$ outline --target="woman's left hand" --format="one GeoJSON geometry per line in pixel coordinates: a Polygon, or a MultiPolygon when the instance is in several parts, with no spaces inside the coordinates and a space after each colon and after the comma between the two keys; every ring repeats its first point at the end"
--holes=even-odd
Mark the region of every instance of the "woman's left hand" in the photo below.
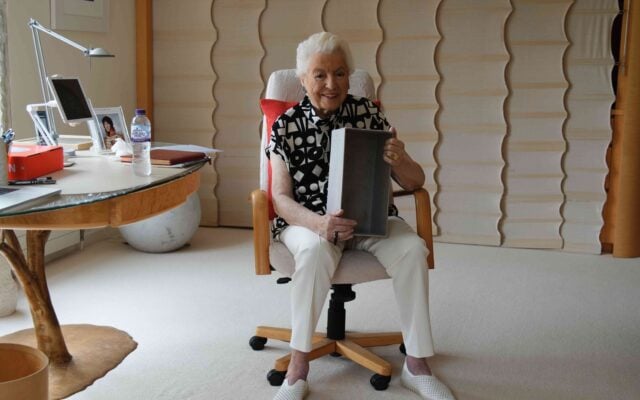
{"type": "Polygon", "coordinates": [[[383,158],[391,167],[391,175],[395,182],[399,184],[404,190],[414,190],[423,186],[425,181],[425,176],[422,167],[416,162],[412,158],[405,150],[405,146],[403,142],[397,138],[397,132],[395,128],[391,127],[392,138],[388,139],[385,143],[383,158]]]}
{"type": "Polygon", "coordinates": [[[383,157],[384,161],[391,165],[393,167],[399,166],[404,161],[407,156],[407,154],[404,148],[405,147],[403,142],[397,138],[397,132],[395,128],[391,127],[392,138],[388,139],[385,143],[383,157]]]}

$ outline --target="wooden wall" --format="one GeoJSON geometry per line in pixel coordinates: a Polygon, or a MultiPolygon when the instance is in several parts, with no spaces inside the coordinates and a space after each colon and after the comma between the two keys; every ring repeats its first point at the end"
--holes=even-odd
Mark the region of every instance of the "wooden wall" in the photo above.
{"type": "Polygon", "coordinates": [[[442,76],[438,98],[441,109],[437,119],[440,138],[436,151],[439,191],[434,194],[437,212],[436,221],[441,233],[441,240],[450,242],[501,245],[499,222],[502,214],[500,206],[504,190],[501,176],[505,164],[502,152],[502,144],[507,133],[504,106],[508,91],[504,77],[509,55],[503,39],[507,20],[511,12],[510,0],[490,0],[479,2],[452,0],[443,0],[440,5],[438,17],[442,38],[436,57],[436,64],[442,76]]]}
{"type": "Polygon", "coordinates": [[[596,253],[600,251],[600,235],[603,225],[603,206],[606,199],[605,178],[609,171],[606,161],[603,157],[612,141],[612,125],[610,121],[610,106],[616,99],[611,90],[613,84],[611,71],[614,64],[611,47],[607,45],[597,45],[610,43],[605,32],[593,28],[599,26],[610,26],[618,13],[616,1],[583,0],[575,3],[572,7],[566,26],[568,40],[572,44],[566,51],[567,66],[566,71],[567,80],[572,83],[566,94],[565,101],[567,111],[571,117],[567,119],[564,130],[566,141],[570,144],[562,161],[566,177],[563,183],[563,191],[565,198],[562,213],[564,220],[561,231],[561,235],[564,241],[564,249],[569,250],[596,253]]]}
{"type": "MultiPolygon", "coordinates": [[[[212,93],[213,86],[216,81],[216,75],[212,68],[212,49],[217,40],[217,30],[212,23],[211,0],[184,0],[179,2],[170,0],[153,0],[153,93],[154,99],[153,128],[154,140],[175,143],[185,143],[213,147],[215,131],[211,116],[216,108],[216,103],[212,93]]],[[[201,184],[199,192],[202,209],[202,225],[218,225],[218,200],[214,191],[219,176],[212,166],[207,165],[202,169],[201,184]]]]}
{"type": "Polygon", "coordinates": [[[295,46],[310,34],[322,30],[332,31],[349,40],[357,67],[370,71],[385,110],[413,157],[424,167],[432,197],[435,227],[441,241],[538,248],[562,248],[572,251],[601,252],[597,234],[601,228],[604,199],[605,148],[612,135],[608,118],[614,93],[609,80],[613,61],[610,47],[611,23],[617,11],[617,0],[545,1],[517,0],[435,0],[431,1],[409,0],[188,0],[184,2],[154,1],[154,44],[156,68],[155,98],[156,118],[164,118],[159,139],[212,145],[223,150],[204,180],[202,192],[211,196],[204,212],[217,215],[216,224],[227,226],[251,226],[248,193],[258,186],[260,104],[268,74],[277,69],[295,67],[295,46]],[[595,117],[597,126],[588,126],[595,117]]]}
{"type": "MultiPolygon", "coordinates": [[[[440,0],[426,2],[421,0],[407,1],[383,0],[379,6],[379,20],[384,36],[378,51],[378,70],[382,78],[378,93],[379,97],[384,99],[384,107],[386,116],[400,133],[408,152],[423,168],[427,177],[426,188],[432,194],[439,192],[435,177],[437,164],[434,158],[434,150],[438,140],[438,131],[435,118],[439,108],[436,92],[440,80],[435,61],[435,52],[441,38],[436,21],[436,15],[440,0]],[[413,50],[407,53],[407,47],[413,50]]],[[[396,201],[403,217],[415,224],[414,201],[410,198],[400,198],[396,201]]],[[[433,195],[431,209],[436,210],[433,195]]],[[[434,234],[438,232],[436,223],[433,227],[434,234]]]]}
{"type": "Polygon", "coordinates": [[[565,175],[562,166],[562,157],[566,150],[567,144],[563,136],[563,126],[568,116],[564,103],[564,97],[569,84],[565,76],[563,65],[566,50],[569,45],[564,28],[567,13],[572,4],[571,0],[548,2],[535,2],[524,0],[513,0],[513,12],[505,35],[511,56],[507,79],[510,92],[506,115],[510,125],[509,134],[505,143],[505,158],[507,165],[505,176],[504,216],[502,227],[505,246],[515,247],[562,248],[563,242],[559,232],[562,221],[561,208],[564,198],[561,185],[565,175]]]}

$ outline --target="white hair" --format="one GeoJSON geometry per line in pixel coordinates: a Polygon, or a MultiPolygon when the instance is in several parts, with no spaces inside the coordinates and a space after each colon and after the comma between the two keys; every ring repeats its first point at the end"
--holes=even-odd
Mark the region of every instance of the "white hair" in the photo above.
{"type": "Polygon", "coordinates": [[[307,72],[309,61],[313,55],[318,53],[329,54],[336,52],[342,52],[344,59],[349,70],[349,74],[354,72],[352,56],[348,43],[337,35],[327,32],[318,32],[310,36],[299,44],[297,48],[296,59],[296,76],[301,77],[307,72]]]}

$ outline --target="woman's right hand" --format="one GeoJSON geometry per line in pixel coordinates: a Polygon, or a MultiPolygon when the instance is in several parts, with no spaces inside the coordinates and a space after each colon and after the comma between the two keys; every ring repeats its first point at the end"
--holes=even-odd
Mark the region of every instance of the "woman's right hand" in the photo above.
{"type": "Polygon", "coordinates": [[[339,210],[337,213],[322,215],[318,231],[320,235],[330,242],[335,243],[338,241],[345,241],[351,239],[353,236],[355,227],[358,223],[354,220],[341,217],[345,211],[339,210]]]}
{"type": "Polygon", "coordinates": [[[356,221],[350,219],[342,218],[343,210],[337,212],[332,214],[320,215],[298,203],[294,200],[292,180],[282,158],[279,156],[270,158],[272,170],[272,198],[273,204],[278,215],[291,225],[303,226],[317,233],[333,244],[339,240],[347,240],[353,237],[354,229],[356,225],[356,221]],[[336,232],[338,232],[336,241],[336,232]]]}

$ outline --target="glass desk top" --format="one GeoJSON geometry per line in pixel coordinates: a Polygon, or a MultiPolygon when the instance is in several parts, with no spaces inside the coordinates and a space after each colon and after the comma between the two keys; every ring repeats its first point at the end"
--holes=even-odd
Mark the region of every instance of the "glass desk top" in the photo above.
{"type": "Polygon", "coordinates": [[[76,164],[47,175],[55,179],[57,183],[45,186],[62,189],[60,196],[54,196],[26,206],[0,211],[0,217],[14,216],[43,211],[48,211],[101,201],[157,186],[195,172],[203,166],[209,159],[205,159],[184,167],[165,167],[153,166],[151,175],[147,177],[136,176],[133,172],[130,164],[120,162],[112,156],[96,155],[88,151],[78,151],[76,156],[68,159],[76,164]]]}

